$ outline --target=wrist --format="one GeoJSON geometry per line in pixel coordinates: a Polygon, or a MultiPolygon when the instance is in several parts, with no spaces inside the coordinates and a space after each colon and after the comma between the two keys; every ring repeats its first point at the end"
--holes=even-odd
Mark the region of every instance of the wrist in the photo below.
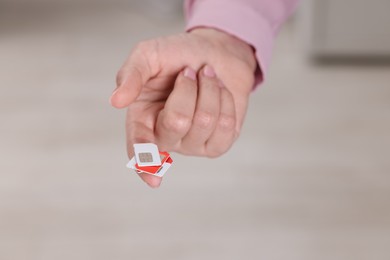
{"type": "Polygon", "coordinates": [[[228,33],[221,30],[212,28],[201,27],[199,28],[195,28],[188,33],[202,37],[207,40],[211,41],[215,44],[217,44],[219,48],[224,49],[238,58],[245,63],[254,74],[258,66],[257,62],[253,47],[244,41],[228,33]]]}

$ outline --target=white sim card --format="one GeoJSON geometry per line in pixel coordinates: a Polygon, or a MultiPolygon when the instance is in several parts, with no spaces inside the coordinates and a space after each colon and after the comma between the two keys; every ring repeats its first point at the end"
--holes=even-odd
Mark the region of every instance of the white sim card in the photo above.
{"type": "Polygon", "coordinates": [[[147,166],[160,166],[161,164],[161,160],[159,152],[157,145],[156,145],[152,143],[143,143],[139,144],[134,144],[134,149],[136,161],[138,165],[142,167],[147,166]]]}

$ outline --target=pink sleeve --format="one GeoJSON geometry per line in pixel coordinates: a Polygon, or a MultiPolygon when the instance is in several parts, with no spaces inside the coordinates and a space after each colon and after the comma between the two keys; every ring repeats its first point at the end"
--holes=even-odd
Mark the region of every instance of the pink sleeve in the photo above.
{"type": "Polygon", "coordinates": [[[185,0],[185,11],[187,23],[186,29],[187,31],[197,27],[212,27],[224,31],[237,37],[251,45],[255,50],[256,57],[259,65],[260,71],[257,76],[257,83],[261,82],[266,74],[270,62],[274,39],[280,27],[292,12],[297,4],[298,0],[185,0]]]}

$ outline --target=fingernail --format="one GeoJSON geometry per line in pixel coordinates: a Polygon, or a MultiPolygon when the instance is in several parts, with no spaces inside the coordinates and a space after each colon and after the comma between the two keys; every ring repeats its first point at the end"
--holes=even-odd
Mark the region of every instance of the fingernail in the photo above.
{"type": "Polygon", "coordinates": [[[116,93],[119,89],[120,88],[116,88],[112,93],[111,97],[112,96],[116,94],[116,93]]]}
{"type": "Polygon", "coordinates": [[[119,89],[120,88],[116,88],[111,95],[109,99],[109,102],[112,107],[113,105],[113,98],[119,89]]]}
{"type": "Polygon", "coordinates": [[[212,78],[216,76],[214,69],[212,67],[208,65],[207,64],[204,68],[203,72],[205,76],[212,78]]]}
{"type": "Polygon", "coordinates": [[[196,72],[192,69],[188,67],[184,70],[184,76],[194,81],[196,81],[196,72]]]}

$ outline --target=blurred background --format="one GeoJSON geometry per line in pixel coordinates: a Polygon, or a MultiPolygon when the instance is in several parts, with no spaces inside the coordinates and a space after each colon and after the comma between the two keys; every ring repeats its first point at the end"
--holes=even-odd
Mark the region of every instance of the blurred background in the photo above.
{"type": "Polygon", "coordinates": [[[134,44],[144,39],[181,32],[184,25],[181,1],[82,0],[0,0],[0,260],[123,259],[287,259],[291,260],[336,259],[390,260],[390,66],[387,58],[390,53],[390,5],[388,0],[362,1],[303,1],[297,13],[282,30],[275,47],[273,62],[266,83],[252,95],[248,116],[241,136],[229,153],[215,160],[173,155],[175,162],[159,190],[150,189],[125,167],[127,161],[124,131],[124,111],[113,110],[107,101],[114,87],[115,74],[134,44]]]}

